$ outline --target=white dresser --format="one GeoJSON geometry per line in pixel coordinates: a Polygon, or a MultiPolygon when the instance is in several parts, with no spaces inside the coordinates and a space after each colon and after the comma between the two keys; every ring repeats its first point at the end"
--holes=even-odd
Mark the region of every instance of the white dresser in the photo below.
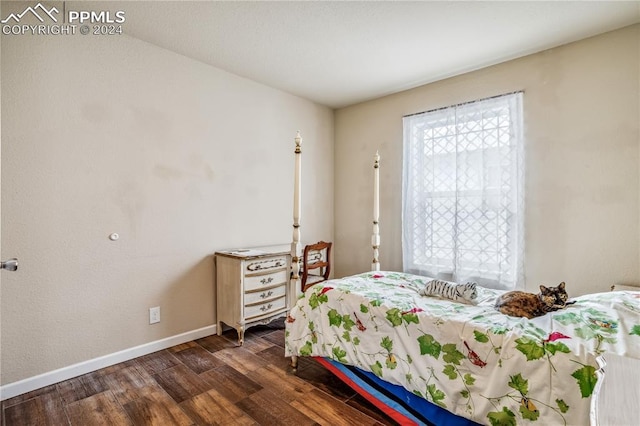
{"type": "Polygon", "coordinates": [[[607,353],[597,358],[600,369],[596,371],[598,377],[591,403],[591,426],[635,426],[640,424],[640,360],[607,353]]]}
{"type": "Polygon", "coordinates": [[[236,329],[238,334],[239,344],[243,345],[244,333],[250,326],[267,324],[280,317],[285,317],[290,307],[290,301],[292,293],[289,288],[291,266],[290,245],[273,246],[221,251],[215,253],[216,268],[217,334],[221,336],[223,323],[236,329]]]}

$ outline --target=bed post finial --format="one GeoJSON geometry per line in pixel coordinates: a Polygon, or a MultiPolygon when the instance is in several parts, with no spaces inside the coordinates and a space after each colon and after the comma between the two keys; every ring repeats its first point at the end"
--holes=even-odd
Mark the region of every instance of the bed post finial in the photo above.
{"type": "Polygon", "coordinates": [[[371,242],[373,250],[373,259],[371,267],[371,271],[380,271],[379,252],[380,241],[379,228],[379,174],[380,156],[377,150],[374,159],[374,194],[373,217],[373,232],[371,242]]]}
{"type": "Polygon", "coordinates": [[[289,306],[293,307],[297,298],[298,293],[300,290],[300,267],[301,259],[299,255],[300,251],[300,227],[301,193],[301,148],[302,138],[298,130],[295,139],[295,158],[294,181],[293,223],[293,236],[291,246],[291,264],[292,268],[290,288],[290,295],[289,306]]]}
{"type": "Polygon", "coordinates": [[[297,154],[301,153],[301,148],[300,150],[302,139],[299,129],[296,133],[296,137],[294,139],[296,146],[295,153],[297,154]]]}

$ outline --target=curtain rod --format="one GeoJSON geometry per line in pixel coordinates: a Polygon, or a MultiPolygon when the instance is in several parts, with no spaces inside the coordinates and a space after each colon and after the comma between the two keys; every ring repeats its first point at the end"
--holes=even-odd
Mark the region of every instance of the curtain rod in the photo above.
{"type": "Polygon", "coordinates": [[[444,107],[437,108],[430,110],[404,115],[403,118],[405,118],[417,115],[429,113],[446,109],[451,108],[456,108],[465,105],[488,100],[514,94],[520,93],[524,93],[524,90],[519,90],[517,91],[509,92],[480,99],[469,101],[448,106],[444,107]]]}

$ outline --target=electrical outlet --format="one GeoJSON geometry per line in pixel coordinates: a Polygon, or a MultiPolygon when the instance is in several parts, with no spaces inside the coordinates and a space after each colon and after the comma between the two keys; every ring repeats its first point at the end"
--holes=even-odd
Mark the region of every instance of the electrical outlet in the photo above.
{"type": "Polygon", "coordinates": [[[149,309],[149,323],[152,324],[159,323],[160,321],[160,307],[158,306],[159,307],[154,307],[149,309]]]}

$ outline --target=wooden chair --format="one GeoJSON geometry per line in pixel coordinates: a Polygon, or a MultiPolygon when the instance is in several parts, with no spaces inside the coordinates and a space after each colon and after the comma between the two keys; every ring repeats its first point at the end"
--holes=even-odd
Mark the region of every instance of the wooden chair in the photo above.
{"type": "Polygon", "coordinates": [[[302,265],[302,272],[301,285],[303,293],[310,286],[320,282],[328,280],[331,268],[330,261],[330,255],[332,246],[331,242],[320,241],[320,242],[314,244],[306,245],[303,252],[302,265]],[[317,269],[319,273],[311,273],[317,269]]]}

